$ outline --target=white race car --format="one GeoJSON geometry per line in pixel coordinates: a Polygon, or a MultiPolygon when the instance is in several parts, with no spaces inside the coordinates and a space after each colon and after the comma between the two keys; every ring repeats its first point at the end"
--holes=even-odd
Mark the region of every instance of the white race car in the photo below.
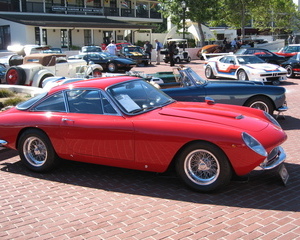
{"type": "Polygon", "coordinates": [[[85,60],[80,59],[74,60],[67,60],[66,55],[62,54],[30,54],[32,55],[25,56],[23,60],[23,64],[17,66],[13,66],[8,69],[5,76],[5,80],[7,84],[24,85],[38,87],[42,87],[43,82],[46,78],[55,76],[70,77],[82,77],[87,78],[90,76],[101,77],[103,68],[98,64],[92,64],[88,65],[85,60]]]}
{"type": "Polygon", "coordinates": [[[231,78],[241,80],[247,80],[265,82],[270,82],[275,85],[277,85],[282,81],[287,79],[287,72],[284,68],[277,65],[267,63],[255,56],[251,55],[237,55],[232,54],[228,55],[211,58],[206,62],[205,67],[205,76],[210,79],[218,77],[225,78],[231,78]]]}

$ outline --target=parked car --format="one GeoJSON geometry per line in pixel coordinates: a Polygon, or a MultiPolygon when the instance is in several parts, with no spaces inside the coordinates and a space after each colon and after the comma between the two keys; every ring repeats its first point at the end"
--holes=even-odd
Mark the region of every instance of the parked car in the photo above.
{"type": "Polygon", "coordinates": [[[41,51],[43,52],[41,53],[63,53],[62,49],[60,48],[50,48],[46,50],[41,51]]]}
{"type": "Polygon", "coordinates": [[[276,54],[281,55],[287,57],[291,57],[295,55],[299,52],[300,52],[300,44],[290,44],[282,48],[277,52],[275,52],[276,54]]]}
{"type": "Polygon", "coordinates": [[[69,60],[80,59],[84,59],[87,63],[92,62],[96,64],[98,64],[102,66],[103,70],[110,72],[127,71],[131,70],[136,65],[135,61],[129,58],[118,57],[107,52],[100,52],[98,53],[94,52],[92,53],[88,53],[76,55],[68,57],[69,60]]]}
{"type": "Polygon", "coordinates": [[[286,61],[281,64],[281,66],[285,68],[287,71],[287,77],[290,78],[297,77],[295,76],[300,74],[300,52],[299,52],[293,56],[286,61]]]}
{"type": "Polygon", "coordinates": [[[128,42],[124,42],[122,43],[116,43],[117,51],[119,51],[124,47],[131,45],[132,45],[132,44],[128,42]]]}
{"type": "Polygon", "coordinates": [[[237,55],[232,54],[228,55],[211,58],[206,62],[205,67],[205,76],[209,79],[218,77],[225,78],[231,78],[245,81],[248,80],[257,81],[266,83],[268,82],[277,85],[282,81],[287,79],[287,73],[286,69],[274,64],[267,63],[255,56],[251,55],[237,55]]]}
{"type": "Polygon", "coordinates": [[[151,82],[158,84],[163,91],[174,99],[179,101],[198,102],[204,102],[206,97],[211,97],[218,103],[230,104],[250,107],[263,110],[273,115],[274,111],[276,111],[280,114],[288,109],[286,102],[285,88],[277,86],[265,85],[258,82],[246,81],[226,81],[222,80],[218,81],[209,81],[204,79],[189,67],[179,67],[174,68],[174,72],[165,72],[154,74],[146,74],[150,77],[143,76],[151,82]]]}
{"type": "Polygon", "coordinates": [[[90,76],[101,76],[102,67],[97,64],[87,65],[86,61],[81,59],[77,60],[71,60],[67,61],[66,55],[62,54],[32,54],[24,57],[23,64],[18,66],[13,66],[7,69],[5,77],[5,80],[7,84],[25,85],[29,86],[42,87],[42,83],[47,77],[56,76],[74,77],[83,76],[87,77],[90,76]]]}
{"type": "MultiPolygon", "coordinates": [[[[168,39],[166,45],[167,47],[170,41],[171,42],[175,42],[177,51],[177,53],[173,55],[174,61],[175,63],[186,62],[190,62],[191,60],[191,58],[189,52],[186,50],[184,50],[188,47],[187,40],[185,39],[168,39]]],[[[162,49],[160,53],[164,55],[163,61],[166,63],[170,62],[170,58],[168,48],[164,48],[166,49],[162,49]]]]}
{"type": "Polygon", "coordinates": [[[276,120],[267,113],[260,110],[231,105],[217,104],[208,99],[206,103],[177,102],[141,78],[127,76],[92,79],[84,80],[58,86],[10,109],[0,113],[0,144],[10,148],[19,150],[21,161],[31,170],[38,172],[48,171],[57,166],[61,159],[65,159],[133,169],[157,172],[163,172],[174,165],[182,181],[193,189],[199,191],[208,192],[222,188],[228,183],[233,175],[241,176],[247,174],[257,167],[268,170],[279,166],[283,168],[286,156],[281,144],[288,138],[276,120]]]}
{"type": "Polygon", "coordinates": [[[150,62],[150,58],[148,54],[146,53],[142,47],[131,45],[127,45],[129,46],[122,47],[122,48],[119,53],[120,56],[122,57],[129,58],[133,59],[136,63],[137,65],[139,64],[143,64],[147,67],[150,62]]]}
{"type": "Polygon", "coordinates": [[[219,53],[223,52],[222,50],[222,46],[215,44],[210,44],[212,45],[208,45],[204,46],[198,50],[197,54],[196,54],[201,60],[205,60],[206,59],[204,55],[206,54],[213,53],[219,53]]]}
{"type": "Polygon", "coordinates": [[[4,65],[0,63],[0,83],[3,83],[4,81],[6,70],[6,69],[5,65],[4,65]]]}
{"type": "Polygon", "coordinates": [[[78,53],[83,53],[98,52],[102,52],[102,48],[100,46],[96,46],[92,45],[90,46],[84,46],[82,47],[80,52],[78,53]]]}
{"type": "Polygon", "coordinates": [[[234,53],[238,55],[242,55],[249,54],[254,55],[265,61],[265,62],[279,65],[283,62],[287,60],[287,58],[283,56],[279,55],[276,54],[266,49],[258,48],[240,48],[234,53]]]}

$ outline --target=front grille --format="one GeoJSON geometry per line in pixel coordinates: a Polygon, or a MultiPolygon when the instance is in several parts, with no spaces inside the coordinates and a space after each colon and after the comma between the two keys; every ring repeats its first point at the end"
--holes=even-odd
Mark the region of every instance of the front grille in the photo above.
{"type": "Polygon", "coordinates": [[[265,162],[264,163],[265,167],[268,167],[274,164],[275,161],[277,160],[278,156],[280,153],[279,147],[274,148],[270,153],[269,153],[267,158],[265,162]]]}

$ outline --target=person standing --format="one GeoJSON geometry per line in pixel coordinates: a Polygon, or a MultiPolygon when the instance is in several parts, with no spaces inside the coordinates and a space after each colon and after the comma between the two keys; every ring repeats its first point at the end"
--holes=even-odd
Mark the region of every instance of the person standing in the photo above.
{"type": "Polygon", "coordinates": [[[114,40],[111,40],[111,43],[106,46],[105,50],[111,54],[114,55],[118,54],[117,53],[117,48],[115,43],[114,40]]]}
{"type": "Polygon", "coordinates": [[[163,46],[162,45],[158,40],[159,39],[155,39],[156,46],[155,50],[156,48],[156,65],[159,65],[160,63],[160,50],[161,50],[163,46]]]}
{"type": "Polygon", "coordinates": [[[174,41],[169,41],[168,46],[168,52],[170,60],[170,66],[174,66],[175,65],[174,56],[175,51],[176,47],[176,45],[174,41]]]}
{"type": "Polygon", "coordinates": [[[235,37],[231,42],[231,47],[232,51],[235,51],[237,48],[237,40],[235,37]]]}
{"type": "Polygon", "coordinates": [[[151,65],[151,53],[153,48],[152,44],[148,41],[146,41],[146,43],[144,45],[145,52],[149,55],[150,63],[151,65]]]}

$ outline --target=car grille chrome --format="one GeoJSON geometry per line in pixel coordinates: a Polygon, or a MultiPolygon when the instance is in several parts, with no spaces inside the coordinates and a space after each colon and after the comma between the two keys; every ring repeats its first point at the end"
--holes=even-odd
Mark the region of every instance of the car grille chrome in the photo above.
{"type": "Polygon", "coordinates": [[[275,148],[268,154],[268,156],[260,165],[261,168],[265,170],[273,169],[274,168],[281,164],[285,160],[286,156],[286,155],[282,147],[279,146],[275,148]]]}

